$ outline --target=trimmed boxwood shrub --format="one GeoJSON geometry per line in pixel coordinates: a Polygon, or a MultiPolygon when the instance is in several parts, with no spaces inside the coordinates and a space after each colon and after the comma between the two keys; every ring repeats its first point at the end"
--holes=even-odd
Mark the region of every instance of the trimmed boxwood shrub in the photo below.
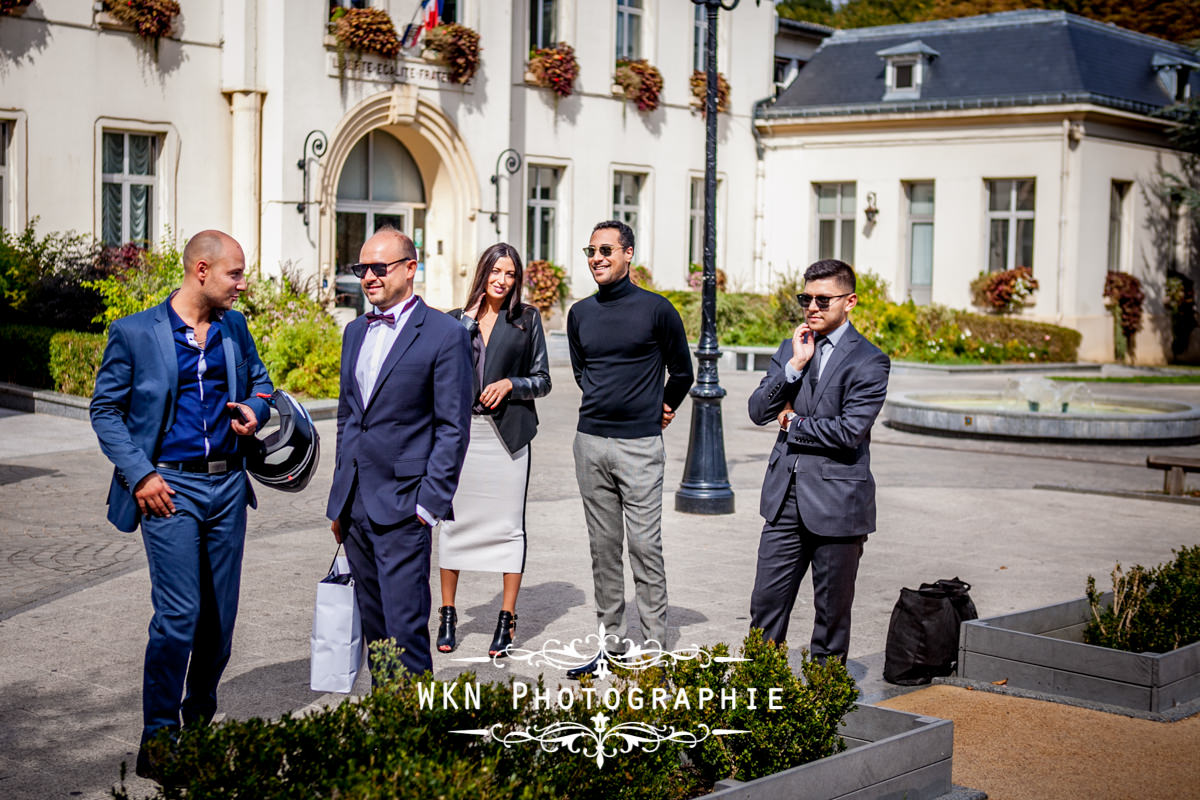
{"type": "Polygon", "coordinates": [[[1200,544],[1171,551],[1177,556],[1173,560],[1148,569],[1138,564],[1125,573],[1118,562],[1112,572],[1113,598],[1110,604],[1101,603],[1102,593],[1097,589],[1094,577],[1089,575],[1087,581],[1087,595],[1092,611],[1092,618],[1084,632],[1085,643],[1134,652],[1167,652],[1200,640],[1200,544]]]}
{"type": "Polygon", "coordinates": [[[54,390],[68,394],[89,397],[93,394],[95,378],[102,360],[107,337],[103,334],[69,331],[57,332],[51,339],[49,350],[49,370],[54,382],[54,390]]]}
{"type": "MultiPolygon", "coordinates": [[[[623,701],[599,723],[582,703],[588,682],[573,687],[575,707],[514,703],[511,683],[479,683],[479,708],[442,705],[440,686],[432,708],[421,708],[417,686],[433,680],[429,672],[417,679],[396,670],[395,647],[372,648],[377,687],[368,696],[303,716],[285,715],[277,721],[231,721],[184,732],[173,749],[162,739],[152,745],[165,755],[165,784],[155,797],[251,797],[262,800],[302,797],[373,798],[567,798],[682,799],[710,792],[715,781],[725,777],[750,780],[841,751],[845,745],[837,733],[841,721],[853,706],[857,690],[845,667],[834,659],[824,666],[805,658],[798,676],[788,668],[786,648],[762,641],[760,631],[746,638],[740,653],[750,661],[702,665],[694,660],[633,673],[618,672],[611,683],[626,699],[634,686],[648,698],[655,688],[665,689],[673,700],[679,687],[688,689],[692,708],[652,709],[647,701],[640,710],[623,701]],[[581,752],[546,752],[533,741],[505,746],[487,737],[451,733],[500,727],[501,732],[540,730],[555,723],[577,723],[591,730],[606,730],[621,722],[638,722],[696,732],[708,727],[743,730],[747,733],[710,737],[692,748],[667,740],[653,750],[638,748],[609,757],[602,767],[581,752]],[[702,711],[695,700],[701,689],[739,689],[741,700],[734,709],[711,700],[702,711]],[[779,688],[781,710],[767,710],[767,689],[779,688]],[[745,689],[755,687],[759,707],[748,709],[745,689]]],[[[477,680],[469,671],[446,683],[453,697],[462,699],[462,687],[477,680]]],[[[117,800],[131,797],[123,784],[113,791],[117,800]]],[[[708,648],[714,656],[729,654],[725,645],[708,648]]],[[[546,688],[541,678],[529,695],[546,688]]]]}

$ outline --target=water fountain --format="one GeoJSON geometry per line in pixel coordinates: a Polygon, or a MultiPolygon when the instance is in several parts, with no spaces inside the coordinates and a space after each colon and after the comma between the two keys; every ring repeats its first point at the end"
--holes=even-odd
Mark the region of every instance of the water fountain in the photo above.
{"type": "Polygon", "coordinates": [[[1013,380],[999,393],[965,392],[906,392],[889,394],[884,410],[886,424],[899,430],[965,437],[1103,443],[1180,444],[1200,441],[1200,406],[1172,400],[1152,399],[1124,399],[1097,397],[1087,385],[1079,382],[1056,382],[1037,376],[1013,380]]]}

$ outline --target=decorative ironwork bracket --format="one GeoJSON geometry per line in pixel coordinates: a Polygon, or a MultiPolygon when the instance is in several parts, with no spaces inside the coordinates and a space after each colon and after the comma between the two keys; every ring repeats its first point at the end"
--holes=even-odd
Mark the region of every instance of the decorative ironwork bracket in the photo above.
{"type": "Polygon", "coordinates": [[[499,154],[493,175],[489,179],[495,187],[495,210],[489,213],[489,219],[494,224],[496,235],[500,236],[501,230],[499,223],[500,207],[500,188],[499,184],[502,166],[505,172],[510,175],[514,174],[522,167],[522,157],[514,148],[507,148],[499,154]]]}
{"type": "Polygon", "coordinates": [[[297,203],[297,211],[303,215],[303,221],[306,228],[310,225],[308,206],[316,201],[309,201],[309,180],[310,176],[309,165],[310,158],[318,160],[322,157],[328,146],[328,140],[326,134],[322,131],[314,129],[307,134],[304,145],[301,158],[297,161],[297,168],[303,172],[303,199],[297,203]]]}

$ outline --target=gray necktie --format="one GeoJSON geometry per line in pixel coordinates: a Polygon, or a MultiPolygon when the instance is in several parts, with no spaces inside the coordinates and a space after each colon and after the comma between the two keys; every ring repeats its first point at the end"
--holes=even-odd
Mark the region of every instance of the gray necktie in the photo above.
{"type": "Polygon", "coordinates": [[[821,337],[819,341],[816,355],[817,359],[817,380],[819,381],[829,357],[833,348],[832,342],[827,337],[821,337]]]}

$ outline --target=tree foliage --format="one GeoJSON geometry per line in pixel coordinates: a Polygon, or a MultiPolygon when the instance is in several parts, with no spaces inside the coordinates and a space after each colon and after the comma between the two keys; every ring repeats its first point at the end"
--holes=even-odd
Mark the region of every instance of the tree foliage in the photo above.
{"type": "Polygon", "coordinates": [[[961,17],[1025,9],[1060,10],[1172,41],[1194,45],[1200,44],[1200,4],[1195,0],[850,0],[835,9],[829,0],[784,0],[776,6],[780,16],[842,28],[852,28],[961,17]]]}

